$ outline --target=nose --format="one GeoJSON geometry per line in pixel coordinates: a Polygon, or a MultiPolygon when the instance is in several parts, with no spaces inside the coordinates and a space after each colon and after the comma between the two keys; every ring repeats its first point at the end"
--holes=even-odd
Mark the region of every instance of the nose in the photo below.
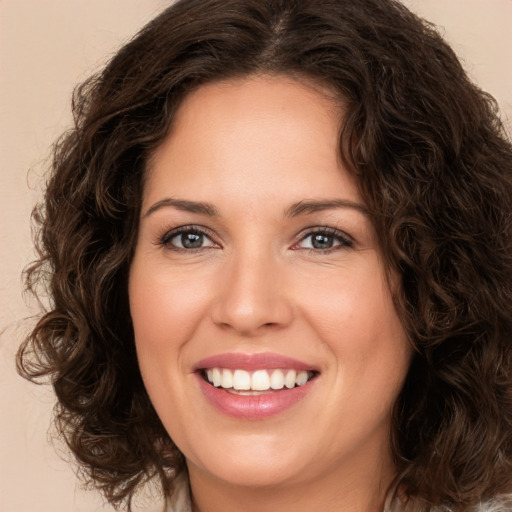
{"type": "Polygon", "coordinates": [[[293,315],[293,308],[287,297],[287,293],[282,265],[269,254],[251,252],[253,253],[234,257],[228,265],[224,274],[220,279],[221,283],[212,311],[213,321],[222,328],[234,331],[241,336],[252,338],[270,330],[282,329],[291,323],[293,315]]]}

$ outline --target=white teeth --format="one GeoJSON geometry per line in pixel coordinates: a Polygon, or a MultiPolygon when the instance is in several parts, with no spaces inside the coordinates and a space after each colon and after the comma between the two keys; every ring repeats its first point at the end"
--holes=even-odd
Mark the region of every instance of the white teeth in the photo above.
{"type": "Polygon", "coordinates": [[[286,374],[285,380],[285,384],[287,388],[291,389],[291,388],[295,387],[296,371],[294,370],[289,370],[286,374]]]}
{"type": "Polygon", "coordinates": [[[278,369],[274,370],[256,370],[251,374],[247,371],[239,369],[235,370],[218,368],[206,369],[206,376],[208,381],[216,387],[240,391],[255,391],[280,390],[286,387],[290,389],[297,386],[301,386],[308,382],[312,375],[309,371],[283,370],[278,369]]]}
{"type": "Polygon", "coordinates": [[[251,378],[251,389],[260,391],[264,390],[268,390],[270,386],[270,379],[267,371],[263,370],[259,370],[254,372],[251,378]]]}
{"type": "Polygon", "coordinates": [[[234,387],[233,386],[233,376],[232,372],[226,369],[223,369],[222,372],[221,384],[220,382],[221,387],[226,389],[234,387]]]}
{"type": "MultiPolygon", "coordinates": [[[[251,390],[251,376],[247,371],[243,370],[235,370],[233,377],[233,385],[232,387],[236,390],[251,390]]],[[[228,369],[223,371],[229,371],[228,369]]]]}
{"type": "Polygon", "coordinates": [[[298,373],[296,377],[295,384],[298,386],[300,386],[304,384],[308,381],[309,376],[307,371],[302,371],[298,373]]]}
{"type": "Polygon", "coordinates": [[[275,370],[272,374],[270,378],[270,386],[272,389],[277,390],[282,389],[285,385],[285,378],[283,372],[280,370],[275,370]]]}
{"type": "Polygon", "coordinates": [[[221,383],[221,373],[219,369],[217,368],[213,368],[212,375],[212,382],[215,387],[219,387],[221,383]]]}

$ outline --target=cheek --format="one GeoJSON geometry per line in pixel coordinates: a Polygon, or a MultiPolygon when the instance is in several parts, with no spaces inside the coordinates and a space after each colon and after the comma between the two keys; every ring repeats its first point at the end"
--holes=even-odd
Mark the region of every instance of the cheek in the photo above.
{"type": "Polygon", "coordinates": [[[309,276],[296,284],[295,296],[300,297],[300,306],[304,317],[328,338],[339,341],[343,345],[348,346],[352,344],[362,349],[367,343],[373,345],[372,341],[377,337],[394,339],[403,335],[403,330],[395,309],[392,297],[381,266],[375,256],[367,258],[364,264],[347,266],[343,268],[334,268],[331,272],[309,276]]]}
{"type": "Polygon", "coordinates": [[[130,309],[133,322],[136,342],[139,350],[149,345],[155,348],[162,346],[162,348],[179,345],[184,340],[196,329],[204,312],[206,301],[205,293],[208,288],[196,280],[186,279],[182,276],[169,276],[167,271],[154,268],[148,264],[134,262],[130,274],[129,287],[130,309]]]}
{"type": "Polygon", "coordinates": [[[186,410],[184,402],[186,395],[183,388],[186,382],[182,377],[188,374],[186,357],[188,342],[193,339],[205,315],[208,300],[206,295],[208,289],[189,276],[185,279],[183,272],[170,275],[168,266],[164,268],[149,258],[134,259],[130,273],[129,286],[130,309],[132,318],[137,356],[140,370],[146,389],[153,404],[171,436],[176,435],[179,439],[183,421],[176,421],[176,410],[186,410]]]}
{"type": "Polygon", "coordinates": [[[353,394],[373,403],[372,396],[382,396],[386,394],[391,398],[398,393],[408,368],[412,350],[395,308],[393,300],[382,266],[376,258],[369,258],[368,264],[338,272],[333,272],[329,279],[309,282],[308,293],[296,294],[302,297],[301,304],[302,311],[307,323],[323,342],[321,347],[335,358],[339,369],[337,385],[340,390],[349,390],[353,394]]]}
{"type": "Polygon", "coordinates": [[[130,272],[129,285],[130,310],[132,318],[138,362],[145,386],[152,402],[165,425],[178,429],[177,436],[181,431],[181,422],[176,420],[175,411],[184,409],[183,375],[185,369],[184,354],[187,343],[194,335],[204,315],[205,305],[205,288],[189,277],[185,279],[183,275],[169,274],[169,270],[154,262],[149,258],[134,259],[130,272]]]}

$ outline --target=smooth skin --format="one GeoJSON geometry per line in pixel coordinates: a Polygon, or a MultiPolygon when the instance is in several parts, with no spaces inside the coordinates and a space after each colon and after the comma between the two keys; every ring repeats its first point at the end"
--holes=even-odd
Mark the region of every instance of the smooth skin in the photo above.
{"type": "Polygon", "coordinates": [[[303,511],[380,512],[395,472],[389,448],[392,409],[409,367],[411,349],[394,307],[391,290],[373,228],[353,177],[342,167],[337,148],[342,110],[324,89],[283,76],[260,76],[204,85],[183,100],[169,134],[149,162],[136,249],[130,273],[129,296],[140,368],[150,397],[168,433],[187,459],[195,510],[202,512],[303,511]],[[320,369],[307,396],[280,414],[256,421],[226,416],[213,407],[201,392],[193,366],[206,357],[227,353],[252,354],[270,352],[299,359],[320,369]]]}

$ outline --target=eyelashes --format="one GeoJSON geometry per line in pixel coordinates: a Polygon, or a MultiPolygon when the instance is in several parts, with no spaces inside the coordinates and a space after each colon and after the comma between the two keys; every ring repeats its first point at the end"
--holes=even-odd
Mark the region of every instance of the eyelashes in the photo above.
{"type": "MultiPolygon", "coordinates": [[[[223,247],[215,241],[215,235],[208,229],[202,226],[194,225],[187,225],[172,229],[167,231],[156,240],[156,244],[174,252],[191,253],[211,249],[219,249],[223,247]]],[[[346,233],[338,229],[327,226],[319,226],[304,230],[297,236],[298,240],[289,248],[292,250],[306,250],[311,253],[320,254],[324,254],[333,252],[337,250],[352,248],[354,245],[354,240],[346,233]]]]}
{"type": "Polygon", "coordinates": [[[300,239],[292,248],[293,250],[304,249],[308,249],[311,251],[324,253],[343,248],[352,248],[354,244],[353,239],[349,235],[342,231],[331,227],[324,226],[324,227],[313,228],[302,234],[300,239]]]}
{"type": "Polygon", "coordinates": [[[220,248],[221,246],[213,242],[213,236],[206,228],[193,225],[188,226],[183,226],[166,232],[158,241],[158,245],[161,245],[171,250],[188,252],[200,250],[207,248],[220,248]]]}

